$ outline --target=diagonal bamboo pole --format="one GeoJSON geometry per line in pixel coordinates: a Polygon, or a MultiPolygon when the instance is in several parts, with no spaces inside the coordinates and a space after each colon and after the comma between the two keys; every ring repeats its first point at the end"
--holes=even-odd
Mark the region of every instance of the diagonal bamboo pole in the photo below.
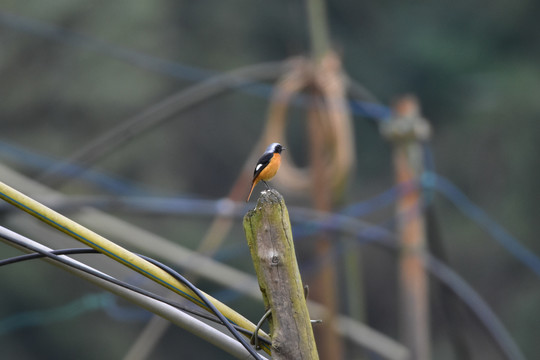
{"type": "MultiPolygon", "coordinates": [[[[66,256],[61,256],[63,263],[45,256],[44,260],[54,265],[102,288],[139,306],[165,319],[203,339],[239,359],[246,359],[251,356],[241,344],[231,337],[174,307],[121,286],[100,278],[75,267],[80,267],[93,272],[99,272],[99,271],[85,264],[66,256]]],[[[52,249],[0,226],[0,240],[25,252],[34,253],[31,249],[49,252],[53,250],[52,249]],[[25,244],[22,247],[16,244],[25,244]],[[18,243],[14,243],[14,238],[18,243]]]]}
{"type": "MultiPolygon", "coordinates": [[[[204,308],[206,308],[193,292],[165,271],[118,245],[60,214],[50,209],[38,202],[5,184],[0,181],[0,198],[77,240],[99,251],[117,261],[131,268],[146,277],[168,288],[204,308]]],[[[255,325],[241,315],[222,303],[210,296],[206,294],[204,295],[215,305],[218,310],[226,316],[229,320],[242,327],[250,331],[255,331],[255,325]]],[[[268,347],[263,349],[269,353],[268,347]]]]}

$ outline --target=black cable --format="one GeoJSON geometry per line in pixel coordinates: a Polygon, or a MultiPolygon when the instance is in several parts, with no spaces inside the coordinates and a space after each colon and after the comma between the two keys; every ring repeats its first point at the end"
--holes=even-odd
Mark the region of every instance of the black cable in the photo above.
{"type": "MultiPolygon", "coordinates": [[[[70,249],[64,249],[47,251],[20,241],[13,237],[2,233],[1,237],[20,246],[35,252],[35,253],[18,256],[0,261],[0,266],[12,264],[23,261],[47,257],[102,279],[162,302],[186,312],[221,324],[227,327],[230,332],[235,336],[251,355],[255,354],[257,360],[261,358],[237,331],[239,331],[249,336],[254,334],[246,329],[242,328],[235,324],[231,324],[197,288],[179,274],[170,268],[150,258],[137,254],[141,257],[166,271],[172,276],[190,288],[218,317],[219,321],[205,314],[186,308],[179,304],[145,290],[121,281],[92,269],[74,264],[59,256],[69,254],[87,254],[92,253],[103,254],[98,251],[90,248],[70,249]]],[[[270,344],[268,340],[260,338],[263,343],[270,344]]]]}
{"type": "Polygon", "coordinates": [[[142,258],[147,261],[159,267],[165,271],[192,290],[212,311],[223,323],[229,330],[232,334],[246,349],[256,359],[264,360],[262,358],[250,344],[246,340],[243,336],[239,334],[229,321],[206,297],[199,289],[192,284],[180,274],[169,267],[151,258],[138,254],[142,258]]]}
{"type": "MultiPolygon", "coordinates": [[[[2,266],[14,264],[20,262],[25,261],[42,258],[47,256],[40,253],[29,253],[31,254],[20,255],[5,259],[0,260],[0,267],[2,266]]],[[[92,248],[71,248],[69,249],[53,250],[49,252],[58,255],[67,255],[84,254],[99,253],[98,251],[92,248]]]]}
{"type": "MultiPolygon", "coordinates": [[[[61,261],[49,254],[57,255],[92,254],[102,254],[98,251],[91,248],[80,248],[78,249],[62,249],[49,251],[39,252],[17,256],[8,259],[0,260],[0,266],[9,265],[24,261],[47,257],[51,258],[71,267],[97,277],[101,279],[148,297],[149,297],[167,304],[185,312],[219,323],[219,320],[204,313],[190,309],[178,303],[165,298],[161,296],[127,283],[85,267],[74,264],[68,261],[61,261]]],[[[26,244],[15,241],[4,234],[0,236],[5,239],[16,243],[21,246],[33,251],[40,251],[35,248],[26,245],[26,244]]]]}
{"type": "MultiPolygon", "coordinates": [[[[192,315],[197,316],[221,325],[225,325],[215,316],[209,315],[209,314],[188,308],[178,303],[156,294],[121,281],[114,278],[110,278],[99,273],[99,272],[95,274],[84,267],[79,267],[75,264],[68,263],[65,265],[69,265],[77,269],[98,277],[104,280],[151,298],[155,300],[160,301],[176,308],[192,315]]],[[[53,250],[48,252],[57,255],[95,254],[103,255],[102,253],[92,248],[69,248],[67,249],[63,249],[53,250]]],[[[25,261],[47,257],[47,255],[40,253],[33,253],[29,254],[21,255],[6,259],[0,260],[0,266],[9,265],[24,261],[25,261]]],[[[250,331],[235,324],[232,324],[236,330],[248,336],[253,336],[253,332],[250,331]]],[[[260,342],[266,343],[267,345],[271,345],[271,342],[262,337],[258,336],[260,342]]],[[[2,235],[4,238],[8,239],[2,235]]]]}

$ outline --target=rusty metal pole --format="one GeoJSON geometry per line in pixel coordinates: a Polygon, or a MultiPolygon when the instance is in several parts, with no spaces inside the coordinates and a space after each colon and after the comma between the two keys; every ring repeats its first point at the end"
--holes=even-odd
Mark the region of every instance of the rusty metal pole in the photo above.
{"type": "Polygon", "coordinates": [[[401,190],[401,194],[397,206],[398,228],[398,236],[402,248],[399,261],[400,309],[400,321],[402,342],[411,350],[411,358],[417,360],[430,360],[430,355],[429,297],[428,284],[428,277],[424,269],[422,256],[426,246],[426,232],[422,206],[422,194],[417,185],[423,170],[423,154],[421,142],[428,139],[430,135],[430,127],[427,121],[421,117],[417,100],[411,96],[405,96],[395,103],[393,119],[381,127],[381,132],[393,145],[393,153],[396,181],[401,190]]]}

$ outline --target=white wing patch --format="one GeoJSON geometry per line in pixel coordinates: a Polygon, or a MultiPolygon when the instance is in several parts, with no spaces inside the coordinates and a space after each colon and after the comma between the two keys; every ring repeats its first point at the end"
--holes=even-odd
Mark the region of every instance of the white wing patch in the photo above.
{"type": "Polygon", "coordinates": [[[263,165],[262,164],[258,164],[255,169],[255,171],[258,171],[263,165]]]}

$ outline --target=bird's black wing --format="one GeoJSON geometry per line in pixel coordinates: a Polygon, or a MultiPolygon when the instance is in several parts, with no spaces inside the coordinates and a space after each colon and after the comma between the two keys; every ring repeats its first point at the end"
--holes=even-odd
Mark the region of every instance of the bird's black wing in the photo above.
{"type": "Polygon", "coordinates": [[[264,153],[258,161],[254,171],[253,179],[255,179],[266,166],[267,166],[274,155],[273,153],[264,153]]]}

